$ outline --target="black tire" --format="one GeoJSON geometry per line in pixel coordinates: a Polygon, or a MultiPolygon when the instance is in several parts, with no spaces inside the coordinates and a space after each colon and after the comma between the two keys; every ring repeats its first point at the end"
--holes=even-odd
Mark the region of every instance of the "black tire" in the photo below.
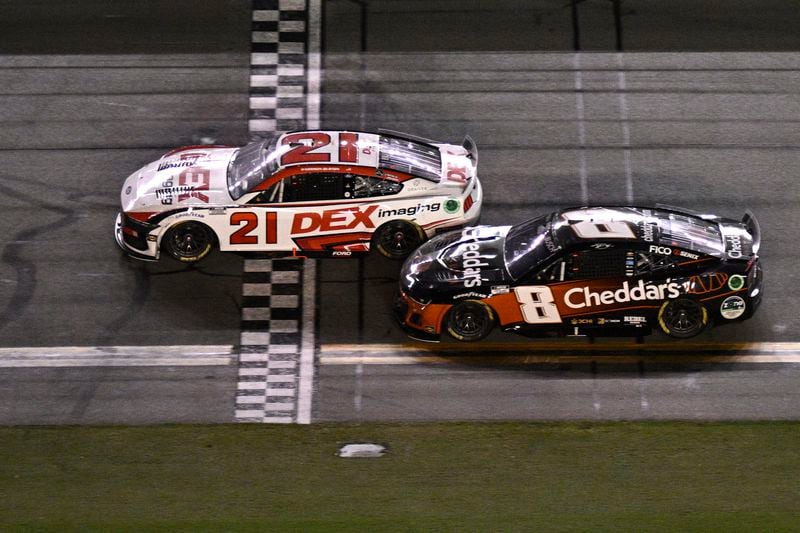
{"type": "Polygon", "coordinates": [[[708,313],[705,307],[697,301],[687,298],[678,298],[678,299],[666,301],[661,307],[658,314],[658,323],[662,331],[670,336],[683,339],[693,337],[702,332],[706,327],[708,323],[708,313]]]}
{"type": "Polygon", "coordinates": [[[480,340],[487,336],[494,327],[495,319],[494,312],[488,305],[476,300],[465,300],[453,306],[448,313],[446,319],[446,330],[452,337],[458,340],[470,342],[480,340]]]}
{"type": "Polygon", "coordinates": [[[161,249],[175,259],[187,263],[195,263],[204,258],[212,250],[214,243],[214,234],[205,224],[194,221],[187,221],[175,225],[168,229],[161,242],[161,249]]]}
{"type": "Polygon", "coordinates": [[[414,223],[402,220],[394,220],[381,225],[375,232],[373,236],[373,246],[383,255],[391,259],[404,259],[424,241],[425,237],[424,233],[420,227],[414,223]]]}

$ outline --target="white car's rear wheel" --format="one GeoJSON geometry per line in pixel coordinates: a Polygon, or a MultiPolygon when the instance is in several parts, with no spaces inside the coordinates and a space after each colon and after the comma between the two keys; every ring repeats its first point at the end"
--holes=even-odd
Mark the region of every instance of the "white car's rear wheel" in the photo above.
{"type": "Polygon", "coordinates": [[[212,249],[214,242],[214,237],[212,231],[204,224],[194,221],[187,221],[172,226],[166,233],[161,242],[161,248],[172,257],[182,262],[197,262],[206,256],[212,249]]]}
{"type": "Polygon", "coordinates": [[[406,257],[426,239],[423,231],[417,224],[402,220],[394,220],[381,225],[375,232],[373,236],[373,244],[382,255],[392,259],[402,259],[406,257]]]}

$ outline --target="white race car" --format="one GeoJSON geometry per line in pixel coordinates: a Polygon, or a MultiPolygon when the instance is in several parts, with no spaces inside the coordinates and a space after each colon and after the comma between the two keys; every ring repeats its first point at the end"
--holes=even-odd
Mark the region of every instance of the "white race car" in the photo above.
{"type": "Polygon", "coordinates": [[[296,131],[240,147],[192,146],[175,149],[130,175],[123,185],[121,195],[122,210],[116,220],[116,241],[132,257],[157,261],[162,250],[179,261],[194,262],[203,258],[217,245],[222,251],[269,252],[315,256],[345,256],[369,252],[373,247],[390,258],[404,258],[423,241],[441,231],[474,223],[479,217],[483,193],[477,175],[477,147],[468,136],[460,147],[399,133],[380,130],[379,134],[350,131],[296,131]]]}

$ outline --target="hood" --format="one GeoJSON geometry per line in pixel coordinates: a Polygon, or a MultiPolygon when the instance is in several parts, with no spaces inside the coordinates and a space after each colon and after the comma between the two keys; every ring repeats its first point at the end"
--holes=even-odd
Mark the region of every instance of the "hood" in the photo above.
{"type": "Polygon", "coordinates": [[[511,282],[505,267],[503,252],[505,237],[511,226],[478,226],[443,234],[435,237],[423,245],[405,262],[401,272],[400,283],[403,290],[408,296],[423,303],[446,300],[461,297],[478,297],[490,294],[494,285],[507,285],[511,282]]]}
{"type": "Polygon", "coordinates": [[[228,164],[237,149],[233,148],[192,147],[173,151],[159,159],[146,165],[126,179],[121,192],[121,201],[123,212],[138,211],[158,212],[172,209],[176,207],[229,205],[232,201],[227,189],[227,170],[228,164]]]}

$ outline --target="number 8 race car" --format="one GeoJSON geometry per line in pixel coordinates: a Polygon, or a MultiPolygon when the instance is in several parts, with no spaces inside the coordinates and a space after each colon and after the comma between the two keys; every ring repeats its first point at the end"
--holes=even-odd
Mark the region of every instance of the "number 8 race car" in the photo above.
{"type": "Polygon", "coordinates": [[[482,202],[482,191],[477,175],[478,149],[468,136],[461,147],[393,132],[305,131],[288,133],[241,147],[193,146],[173,150],[127,177],[121,192],[122,213],[118,214],[115,233],[118,244],[131,256],[147,260],[157,260],[162,250],[179,261],[194,262],[204,258],[216,244],[222,251],[301,253],[305,255],[348,256],[375,248],[390,258],[404,258],[423,241],[442,230],[472,224],[478,219],[482,202]]]}
{"type": "Polygon", "coordinates": [[[761,234],[755,217],[748,213],[741,222],[665,208],[595,207],[570,209],[542,216],[512,227],[479,226],[437,236],[421,246],[405,263],[400,274],[400,292],[394,312],[408,335],[421,340],[437,341],[444,330],[457,340],[472,341],[485,337],[496,324],[504,330],[531,335],[554,332],[575,335],[645,335],[656,325],[670,337],[691,338],[712,323],[729,323],[750,318],[761,301],[762,274],[757,255],[761,234]]]}

